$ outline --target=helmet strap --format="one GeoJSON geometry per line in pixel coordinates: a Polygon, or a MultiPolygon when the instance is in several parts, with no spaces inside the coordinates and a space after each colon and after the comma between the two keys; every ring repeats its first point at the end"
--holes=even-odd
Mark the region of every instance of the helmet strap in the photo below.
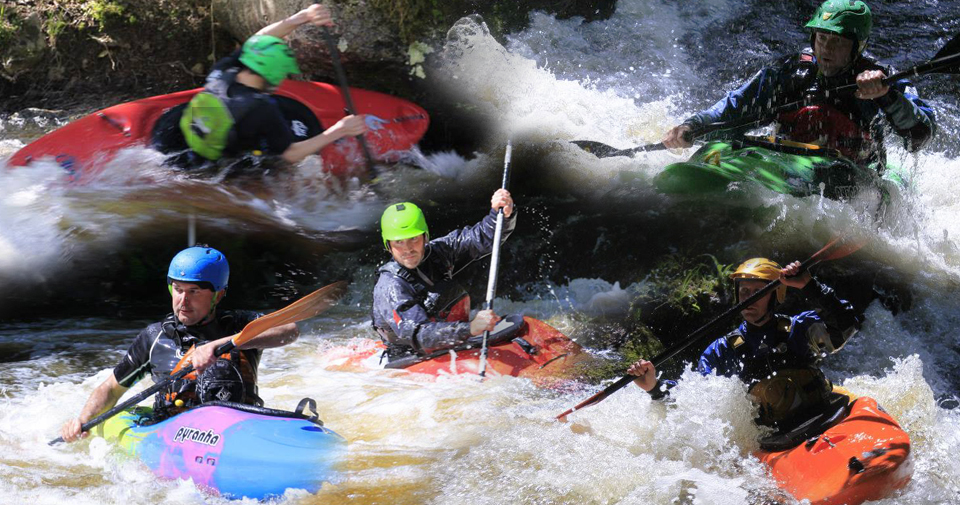
{"type": "Polygon", "coordinates": [[[215,292],[213,297],[211,300],[210,311],[210,315],[212,316],[218,303],[222,300],[225,295],[225,289],[218,292],[215,292]]]}

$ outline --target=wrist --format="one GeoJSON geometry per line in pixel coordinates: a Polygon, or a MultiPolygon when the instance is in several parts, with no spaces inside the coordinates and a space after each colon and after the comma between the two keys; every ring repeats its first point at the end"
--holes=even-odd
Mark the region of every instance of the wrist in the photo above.
{"type": "Polygon", "coordinates": [[[807,297],[817,297],[822,294],[822,290],[820,289],[818,281],[815,278],[811,277],[807,283],[801,288],[801,292],[807,297]]]}
{"type": "Polygon", "coordinates": [[[882,96],[872,99],[882,108],[886,108],[893,104],[897,98],[895,89],[890,88],[887,93],[882,96]]]}

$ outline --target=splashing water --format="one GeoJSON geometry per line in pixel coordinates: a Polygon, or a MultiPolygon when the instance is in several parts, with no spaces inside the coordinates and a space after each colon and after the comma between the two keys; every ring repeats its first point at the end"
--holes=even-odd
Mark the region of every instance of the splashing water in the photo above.
{"type": "MultiPolygon", "coordinates": [[[[655,402],[632,386],[573,416],[571,425],[556,424],[552,417],[591,393],[595,387],[573,386],[571,391],[540,390],[526,380],[451,378],[430,383],[396,371],[342,372],[325,368],[324,351],[369,338],[369,289],[374,267],[363,257],[352,271],[358,280],[344,305],[307,325],[296,344],[264,352],[259,388],[268,406],[291,409],[302,396],[317,398],[322,419],[350,442],[343,480],[313,495],[289,490],[280,503],[517,503],[741,504],[774,488],[764,469],[750,454],[757,449],[754,411],[740,381],[685,372],[669,403],[655,402]]],[[[591,23],[533,14],[530,27],[501,45],[473,20],[456,25],[443,52],[443,75],[508,134],[542,145],[543,160],[554,171],[544,176],[565,183],[556,201],[544,196],[548,207],[572,194],[648,210],[651,217],[681,228],[690,221],[725,218],[683,211],[688,202],[655,196],[647,181],[667,164],[687,158],[689,151],[597,160],[565,141],[590,138],[621,147],[658,141],[663,132],[753,71],[737,67],[738,75],[701,73],[704,58],[691,44],[719,62],[729,62],[729,41],[717,40],[717,48],[698,43],[757,7],[745,1],[711,0],[686,13],[667,1],[621,0],[613,19],[591,23]],[[709,88],[708,98],[686,88],[709,88]]],[[[709,203],[711,211],[732,203],[758,211],[730,241],[761,235],[767,250],[818,250],[825,230],[856,230],[873,238],[859,258],[886,265],[911,284],[914,304],[897,315],[875,302],[867,308],[865,327],[841,352],[825,361],[827,376],[856,394],[874,396],[912,436],[916,471],[907,489],[880,504],[953,503],[960,497],[960,473],[953,461],[960,446],[960,412],[953,399],[960,376],[957,299],[959,271],[956,179],[960,167],[946,129],[926,152],[910,156],[891,146],[892,156],[912,176],[912,189],[894,197],[880,225],[872,218],[878,202],[871,194],[840,202],[817,197],[797,198],[754,188],[734,188],[709,203]]],[[[308,235],[372,229],[383,203],[354,186],[332,187],[312,161],[277,179],[233,186],[171,174],[147,150],[129,150],[86,188],[67,185],[55,163],[40,163],[28,170],[0,170],[0,273],[34,285],[83,249],[122,242],[146,227],[182,227],[186,214],[197,213],[202,226],[238,227],[252,234],[278,228],[308,235]]],[[[71,319],[0,325],[0,396],[0,503],[228,503],[200,493],[191,483],[163,482],[98,439],[52,449],[45,445],[107,375],[144,321],[71,319]]],[[[620,313],[644,286],[612,275],[602,278],[544,279],[535,296],[496,299],[496,307],[533,313],[566,331],[572,314],[620,313]]],[[[463,192],[495,161],[489,152],[470,160],[443,153],[425,155],[417,164],[428,171],[400,171],[410,181],[388,190],[387,197],[431,198],[437,191],[463,192]],[[436,173],[459,184],[438,184],[436,173]]],[[[750,61],[773,56],[782,48],[780,39],[748,39],[750,61]]],[[[2,140],[0,149],[15,150],[18,141],[2,140]]],[[[541,255],[564,255],[548,247],[541,255]]]]}

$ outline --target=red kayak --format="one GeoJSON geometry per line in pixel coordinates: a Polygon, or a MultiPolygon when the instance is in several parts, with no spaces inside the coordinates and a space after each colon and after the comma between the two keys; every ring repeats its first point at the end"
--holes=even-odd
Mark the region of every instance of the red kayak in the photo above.
{"type": "MultiPolygon", "coordinates": [[[[529,317],[509,316],[499,323],[496,333],[490,336],[486,370],[487,376],[509,376],[530,378],[541,384],[553,382],[557,380],[576,378],[582,365],[593,359],[582,347],[554,328],[541,321],[529,317]]],[[[464,345],[454,350],[439,351],[429,356],[413,356],[395,359],[386,364],[386,359],[380,360],[380,356],[385,348],[379,341],[366,340],[347,347],[340,347],[327,350],[322,358],[327,368],[345,370],[362,370],[375,368],[400,369],[410,372],[435,377],[453,375],[477,375],[480,367],[480,347],[478,338],[474,337],[464,345]]]]}
{"type": "MultiPolygon", "coordinates": [[[[70,123],[40,138],[21,149],[11,157],[10,165],[24,166],[33,161],[47,158],[55,160],[77,181],[89,180],[121,149],[133,146],[149,146],[160,135],[178,134],[175,129],[182,108],[201,88],[123,103],[101,110],[70,123]]],[[[365,136],[372,155],[377,161],[393,161],[391,154],[408,150],[418,142],[427,130],[430,118],[424,109],[408,101],[380,93],[357,89],[350,89],[358,113],[368,115],[367,123],[370,130],[365,136]]],[[[345,104],[339,87],[326,83],[285,80],[274,95],[297,140],[302,140],[320,133],[345,116],[345,104]]],[[[340,177],[360,174],[365,168],[365,161],[359,142],[354,138],[345,138],[322,149],[320,153],[327,171],[340,177]]]]}
{"type": "Polygon", "coordinates": [[[877,405],[876,399],[861,397],[854,400],[838,421],[821,434],[811,437],[794,447],[782,450],[760,451],[755,455],[768,466],[778,486],[798,500],[809,500],[810,505],[858,505],[864,502],[886,498],[909,483],[913,472],[910,437],[893,418],[877,405]]]}

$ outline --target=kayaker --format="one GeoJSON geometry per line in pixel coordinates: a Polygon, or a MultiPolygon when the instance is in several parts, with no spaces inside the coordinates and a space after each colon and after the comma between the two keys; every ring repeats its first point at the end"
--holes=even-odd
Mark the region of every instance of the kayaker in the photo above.
{"type": "Polygon", "coordinates": [[[816,11],[805,27],[811,30],[810,48],[781,58],[762,69],[747,82],[708,109],[693,116],[668,131],[662,142],[667,148],[686,148],[693,144],[685,135],[709,124],[756,116],[765,117],[765,122],[734,130],[721,130],[698,138],[705,139],[741,134],[764,124],[776,123],[778,134],[796,142],[811,143],[834,149],[863,167],[873,164],[881,171],[887,162],[884,147],[885,122],[903,139],[908,152],[918,151],[935,133],[935,116],[933,110],[920,98],[910,81],[902,79],[887,87],[881,80],[896,71],[865,54],[872,26],[872,15],[868,6],[860,0],[827,0],[816,11]],[[782,113],[775,117],[763,116],[772,108],[804,99],[809,96],[820,96],[813,104],[782,113]],[[822,96],[825,90],[854,83],[859,87],[855,93],[835,93],[822,96]]]}
{"type": "Polygon", "coordinates": [[[204,91],[193,98],[178,121],[179,131],[172,127],[162,134],[154,134],[154,144],[161,152],[172,153],[184,146],[176,141],[185,141],[192,153],[192,160],[178,159],[176,163],[198,166],[223,158],[234,158],[249,153],[280,157],[288,163],[297,163],[336,140],[365,133],[367,129],[363,115],[348,115],[319,135],[297,142],[291,126],[270,94],[287,76],[301,73],[294,54],[283,39],[297,27],[307,24],[318,26],[333,26],[330,11],[324,5],[314,4],[283,20],[269,25],[246,40],[241,49],[217,62],[207,78],[204,91]],[[176,138],[170,139],[171,132],[176,138]]]}
{"type": "Polygon", "coordinates": [[[379,269],[379,277],[374,290],[372,317],[373,325],[387,347],[385,355],[388,360],[415,355],[423,356],[438,350],[449,349],[464,343],[471,337],[493,330],[500,318],[491,310],[480,310],[471,322],[469,294],[453,278],[467,266],[492,252],[497,212],[502,208],[504,212],[502,240],[506,240],[517,224],[510,191],[499,189],[492,195],[490,212],[479,223],[453,232],[445,236],[430,240],[426,219],[420,208],[409,202],[393,204],[386,209],[381,218],[383,245],[394,258],[379,269]]]}
{"type": "MultiPolygon", "coordinates": [[[[753,258],[741,264],[732,275],[738,300],[747,299],[770,282],[779,278],[782,285],[742,311],[743,321],[736,330],[718,339],[708,346],[699,359],[698,371],[705,375],[714,373],[728,377],[737,376],[748,385],[750,395],[760,406],[758,423],[776,428],[781,433],[789,432],[813,417],[838,408],[838,395],[832,392],[832,384],[818,367],[822,358],[838,351],[859,330],[862,320],[850,303],[837,297],[833,289],[813,279],[808,271],[799,272],[800,262],[794,262],[781,269],[780,265],[766,258],[753,258]],[[791,316],[775,313],[777,306],[784,301],[788,287],[797,288],[817,309],[791,316]]],[[[657,398],[665,396],[670,385],[657,380],[655,367],[649,361],[641,360],[630,366],[627,373],[636,377],[634,383],[657,398]]],[[[845,400],[839,408],[847,406],[845,400]]]]}
{"type": "Polygon", "coordinates": [[[300,336],[297,326],[292,323],[269,329],[224,357],[213,356],[213,349],[227,341],[247,324],[263,314],[242,310],[218,310],[218,304],[225,298],[229,275],[229,265],[223,254],[210,247],[195,246],[181,251],[172,259],[167,276],[168,288],[171,294],[173,313],[161,321],[150,325],[139,333],[123,358],[106,380],[95,389],[77,417],[63,425],[60,436],[69,443],[87,434],[80,431],[82,424],[113,407],[126,391],[141,379],[150,373],[155,383],[165,379],[181,361],[188,362],[200,373],[174,382],[168,389],[155,396],[154,411],[161,417],[199,403],[218,400],[260,405],[256,384],[258,363],[263,349],[282,346],[293,342],[300,336]]]}

